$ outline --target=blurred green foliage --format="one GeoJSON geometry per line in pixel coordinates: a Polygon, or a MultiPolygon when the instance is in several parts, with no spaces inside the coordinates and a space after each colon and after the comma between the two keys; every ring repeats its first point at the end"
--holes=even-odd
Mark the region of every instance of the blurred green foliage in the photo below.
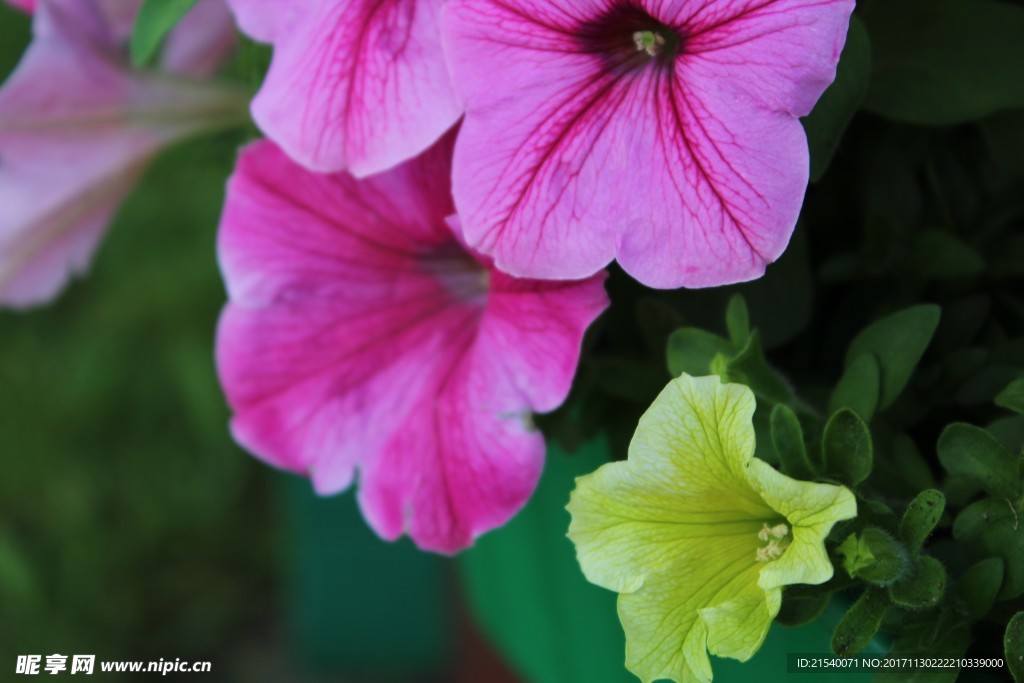
{"type": "MultiPolygon", "coordinates": [[[[275,604],[281,524],[267,486],[273,475],[234,446],[226,429],[228,413],[215,377],[211,343],[224,295],[215,259],[214,238],[224,187],[240,137],[228,135],[189,142],[160,158],[121,210],[86,279],[73,283],[54,305],[32,312],[0,312],[0,632],[0,658],[6,678],[17,654],[93,653],[108,659],[215,659],[220,667],[218,680],[232,680],[231,651],[247,649],[247,640],[265,638],[275,604]]],[[[0,75],[10,71],[28,40],[28,20],[0,4],[0,75]]]]}

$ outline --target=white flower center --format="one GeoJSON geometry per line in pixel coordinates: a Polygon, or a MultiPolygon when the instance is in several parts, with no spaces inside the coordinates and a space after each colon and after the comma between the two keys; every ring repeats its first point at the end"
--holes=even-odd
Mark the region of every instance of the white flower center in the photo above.
{"type": "Polygon", "coordinates": [[[757,549],[756,558],[758,562],[769,562],[781,557],[791,543],[790,530],[786,524],[782,523],[771,526],[764,522],[763,528],[758,533],[758,539],[765,545],[757,549]]]}
{"type": "Polygon", "coordinates": [[[659,33],[649,31],[637,31],[633,33],[633,38],[637,51],[642,51],[653,57],[660,53],[666,42],[665,38],[659,33]]]}

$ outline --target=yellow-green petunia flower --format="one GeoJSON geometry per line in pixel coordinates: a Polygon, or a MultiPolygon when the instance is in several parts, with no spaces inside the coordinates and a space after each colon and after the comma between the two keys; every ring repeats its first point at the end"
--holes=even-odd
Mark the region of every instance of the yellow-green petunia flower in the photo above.
{"type": "Polygon", "coordinates": [[[844,487],[793,480],[754,457],[754,395],[745,385],[721,384],[717,377],[693,378],[685,374],[669,383],[641,419],[629,449],[628,461],[606,464],[590,475],[579,477],[568,507],[573,519],[569,531],[584,573],[591,582],[620,593],[617,609],[626,634],[626,667],[646,682],[661,679],[710,682],[712,673],[708,652],[745,661],[759,649],[781,604],[781,586],[799,583],[820,584],[834,573],[823,542],[835,522],[856,516],[855,497],[844,487]]]}

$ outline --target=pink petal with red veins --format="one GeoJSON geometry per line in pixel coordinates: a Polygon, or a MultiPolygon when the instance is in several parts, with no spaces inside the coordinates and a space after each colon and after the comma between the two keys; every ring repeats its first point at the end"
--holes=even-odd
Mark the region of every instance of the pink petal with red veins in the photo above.
{"type": "Polygon", "coordinates": [[[441,47],[438,23],[442,0],[355,0],[343,4],[332,0],[314,0],[301,4],[285,0],[233,0],[231,4],[242,26],[252,28],[255,36],[269,38],[275,46],[272,64],[262,87],[253,102],[253,116],[265,133],[301,164],[316,171],[348,170],[360,177],[387,169],[425,150],[456,122],[461,112],[453,93],[441,47]],[[269,13],[259,19],[259,10],[269,13]]]}
{"type": "Polygon", "coordinates": [[[221,380],[234,411],[233,432],[243,445],[272,465],[309,475],[319,493],[333,493],[348,487],[359,470],[360,504],[368,521],[380,535],[391,540],[406,532],[423,548],[451,554],[470,544],[474,537],[508,520],[530,497],[543,463],[544,442],[528,423],[531,411],[555,409],[569,392],[584,330],[607,304],[601,276],[570,284],[517,281],[489,270],[463,249],[445,222],[451,206],[448,190],[450,136],[422,157],[361,182],[346,174],[318,175],[301,170],[270,142],[257,143],[244,151],[230,185],[218,248],[231,299],[220,324],[217,356],[221,380]]]}
{"type": "Polygon", "coordinates": [[[443,33],[455,86],[467,109],[456,149],[453,178],[455,198],[468,244],[493,257],[498,267],[519,277],[583,278],[617,257],[625,270],[646,285],[663,288],[713,286],[756,278],[784,250],[797,219],[807,182],[808,160],[806,141],[796,115],[807,110],[832,78],[852,4],[849,0],[732,2],[598,3],[596,11],[573,2],[541,3],[534,0],[452,0],[445,10],[443,33]],[[678,53],[669,41],[665,55],[649,56],[635,47],[636,30],[646,27],[678,36],[678,53]]]}
{"type": "Polygon", "coordinates": [[[0,305],[26,306],[49,302],[71,276],[84,270],[110,216],[156,152],[173,141],[237,118],[241,94],[209,85],[129,72],[102,12],[92,0],[42,0],[35,16],[33,44],[0,92],[0,204],[3,208],[3,222],[0,226],[0,305]]]}
{"type": "Polygon", "coordinates": [[[681,1],[673,3],[679,7],[680,23],[686,25],[688,56],[683,60],[678,78],[683,84],[696,77],[706,84],[722,78],[768,108],[786,112],[799,117],[809,114],[819,97],[835,78],[836,66],[844,45],[854,0],[707,0],[697,12],[690,10],[695,4],[681,1]]]}

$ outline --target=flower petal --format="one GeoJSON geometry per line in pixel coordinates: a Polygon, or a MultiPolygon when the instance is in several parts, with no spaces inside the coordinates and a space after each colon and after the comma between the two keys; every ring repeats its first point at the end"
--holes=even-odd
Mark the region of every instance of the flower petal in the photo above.
{"type": "Polygon", "coordinates": [[[568,534],[575,544],[581,566],[589,581],[621,593],[639,590],[651,577],[678,574],[691,548],[707,539],[736,539],[751,564],[757,549],[757,534],[763,523],[778,516],[746,482],[745,470],[754,453],[754,435],[751,418],[755,407],[752,393],[742,385],[722,385],[717,377],[693,378],[685,375],[669,384],[642,417],[630,446],[628,461],[607,464],[591,474],[580,478],[568,506],[573,518],[568,534]]]}
{"type": "Polygon", "coordinates": [[[452,0],[445,10],[443,33],[456,90],[466,105],[466,117],[455,154],[454,193],[469,244],[494,257],[499,267],[520,277],[583,278],[617,257],[624,269],[644,284],[663,288],[712,286],[757,278],[786,248],[801,206],[808,175],[808,145],[796,116],[806,113],[833,78],[853,0],[727,0],[638,4],[680,31],[684,47],[671,65],[649,65],[634,71],[617,68],[579,43],[589,12],[608,9],[586,4],[452,0]]]}
{"type": "Polygon", "coordinates": [[[319,171],[349,170],[359,177],[386,170],[426,149],[456,122],[462,111],[455,101],[442,51],[438,26],[441,0],[358,0],[340,4],[332,0],[313,1],[300,8],[287,0],[259,1],[233,0],[232,5],[241,23],[258,38],[272,40],[275,50],[270,70],[253,104],[253,115],[263,131],[305,167],[319,171]]]}
{"type": "Polygon", "coordinates": [[[507,521],[527,500],[541,472],[545,443],[528,418],[532,411],[556,408],[569,390],[585,328],[607,304],[599,276],[584,282],[547,284],[512,281],[472,260],[444,220],[451,208],[447,185],[451,136],[414,161],[360,182],[347,174],[321,175],[302,171],[269,141],[252,145],[243,154],[231,183],[220,238],[221,261],[231,298],[218,333],[218,369],[234,413],[233,432],[242,444],[273,465],[310,475],[318,492],[332,493],[346,488],[360,471],[360,504],[368,521],[380,535],[391,540],[407,532],[421,548],[452,554],[470,544],[476,536],[507,521]]]}
{"type": "Polygon", "coordinates": [[[0,203],[4,208],[4,222],[0,227],[0,303],[19,307],[43,303],[54,297],[72,274],[82,271],[91,257],[104,225],[155,153],[169,143],[200,131],[221,126],[226,119],[237,118],[239,93],[210,84],[176,81],[149,74],[131,73],[120,57],[116,41],[99,6],[91,0],[47,0],[41,3],[34,19],[34,40],[21,62],[0,91],[0,203]]]}
{"type": "Polygon", "coordinates": [[[766,107],[799,117],[806,116],[835,77],[837,63],[845,42],[850,17],[855,5],[855,0],[708,0],[698,3],[675,0],[664,11],[674,15],[671,21],[685,27],[687,56],[680,63],[680,79],[685,83],[695,78],[707,84],[723,79],[766,107]]]}
{"type": "Polygon", "coordinates": [[[272,42],[280,29],[286,29],[291,22],[294,15],[301,11],[294,0],[226,0],[227,5],[234,16],[240,30],[253,39],[262,42],[272,42]]]}
{"type": "Polygon", "coordinates": [[[707,649],[719,655],[747,658],[760,647],[772,619],[778,610],[780,590],[775,589],[774,601],[757,585],[758,565],[752,560],[757,532],[752,535],[754,543],[732,537],[725,541],[714,540],[709,535],[705,552],[692,554],[688,562],[681,563],[670,573],[649,582],[636,592],[622,594],[619,598],[619,615],[627,637],[626,667],[646,682],[667,677],[680,682],[697,680],[711,681],[711,669],[707,649]],[[755,639],[740,642],[733,639],[740,635],[755,639]],[[745,618],[749,623],[737,631],[736,626],[745,618]]]}
{"type": "Polygon", "coordinates": [[[748,469],[751,483],[769,505],[784,516],[791,526],[793,541],[781,558],[765,565],[760,575],[760,585],[765,589],[797,583],[821,584],[833,576],[833,567],[824,548],[824,540],[836,522],[856,517],[857,509],[855,496],[846,487],[799,481],[785,476],[766,463],[755,459],[748,469]]]}
{"type": "Polygon", "coordinates": [[[628,461],[611,463],[577,480],[568,508],[572,516],[569,532],[585,575],[592,582],[619,592],[619,615],[627,637],[626,666],[646,682],[669,677],[676,681],[711,681],[709,653],[746,661],[759,649],[781,605],[781,587],[793,583],[822,583],[833,573],[823,541],[834,522],[856,515],[853,495],[843,487],[795,481],[754,457],[754,394],[747,386],[720,383],[717,377],[694,378],[684,374],[668,384],[641,419],[629,449],[628,461]]]}
{"type": "Polygon", "coordinates": [[[198,0],[195,6],[189,10],[168,36],[162,54],[162,66],[171,73],[193,76],[209,76],[215,72],[236,45],[236,36],[233,20],[224,0],[198,0]]]}
{"type": "Polygon", "coordinates": [[[34,12],[37,0],[5,0],[8,4],[27,13],[31,13],[34,12]]]}

